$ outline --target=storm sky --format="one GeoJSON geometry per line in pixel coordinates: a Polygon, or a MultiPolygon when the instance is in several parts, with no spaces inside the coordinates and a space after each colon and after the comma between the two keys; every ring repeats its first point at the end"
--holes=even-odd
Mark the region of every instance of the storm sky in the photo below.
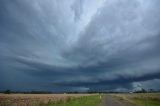
{"type": "Polygon", "coordinates": [[[132,90],[140,88],[151,89],[160,89],[160,0],[0,0],[0,90],[4,90],[8,89],[21,91],[36,90],[63,91],[75,90],[79,91],[96,90],[115,90],[119,91],[128,90],[132,90]]]}

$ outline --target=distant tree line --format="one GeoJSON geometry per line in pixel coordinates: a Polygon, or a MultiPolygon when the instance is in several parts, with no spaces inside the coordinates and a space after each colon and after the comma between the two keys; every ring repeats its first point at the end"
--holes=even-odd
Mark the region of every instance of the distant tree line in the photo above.
{"type": "MultiPolygon", "coordinates": [[[[10,94],[13,93],[30,94],[65,94],[63,93],[68,94],[79,94],[84,93],[88,94],[99,93],[131,93],[129,92],[124,92],[114,91],[100,90],[90,90],[82,92],[83,91],[64,91],[58,92],[44,91],[37,91],[39,90],[35,91],[37,90],[33,91],[14,91],[7,89],[9,90],[1,91],[0,93],[10,94]]],[[[143,88],[140,90],[139,90],[131,92],[132,93],[153,93],[160,92],[160,88],[159,90],[150,89],[146,90],[143,88]]]]}
{"type": "Polygon", "coordinates": [[[141,90],[135,91],[133,92],[136,93],[147,93],[148,91],[143,88],[141,90]]]}
{"type": "Polygon", "coordinates": [[[151,89],[147,89],[147,90],[143,88],[140,90],[134,91],[134,93],[153,93],[160,92],[160,88],[159,90],[151,89]]]}
{"type": "Polygon", "coordinates": [[[13,93],[17,93],[28,94],[50,94],[54,92],[46,91],[16,91],[7,90],[0,92],[1,93],[9,94],[13,93]]]}

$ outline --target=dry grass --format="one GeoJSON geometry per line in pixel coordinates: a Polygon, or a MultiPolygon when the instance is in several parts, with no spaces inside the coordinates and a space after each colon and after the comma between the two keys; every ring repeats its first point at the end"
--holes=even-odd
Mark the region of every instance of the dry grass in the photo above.
{"type": "Polygon", "coordinates": [[[64,101],[70,99],[68,98],[76,97],[87,96],[96,95],[94,94],[0,94],[0,106],[3,106],[5,103],[5,106],[8,106],[6,105],[11,106],[39,106],[40,104],[47,103],[50,101],[64,101]]]}

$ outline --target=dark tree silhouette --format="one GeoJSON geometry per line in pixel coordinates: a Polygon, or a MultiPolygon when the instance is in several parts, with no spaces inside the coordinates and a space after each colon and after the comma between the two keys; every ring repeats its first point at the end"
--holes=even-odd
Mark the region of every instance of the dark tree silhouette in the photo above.
{"type": "Polygon", "coordinates": [[[10,90],[7,90],[3,93],[8,94],[12,93],[11,92],[10,90]]]}

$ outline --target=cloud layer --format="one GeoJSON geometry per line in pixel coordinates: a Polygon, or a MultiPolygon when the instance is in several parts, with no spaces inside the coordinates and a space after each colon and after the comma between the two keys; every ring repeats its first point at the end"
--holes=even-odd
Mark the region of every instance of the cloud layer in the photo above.
{"type": "Polygon", "coordinates": [[[160,14],[159,10],[160,0],[136,0],[132,1],[128,0],[96,0],[92,1],[82,0],[68,0],[70,1],[62,0],[63,1],[55,0],[15,0],[14,2],[10,0],[1,0],[0,3],[0,90],[8,89],[19,90],[49,90],[53,91],[74,90],[78,90],[83,91],[91,89],[92,90],[126,90],[135,89],[135,86],[140,84],[143,87],[147,89],[159,89],[160,85],[156,84],[160,78],[160,14]],[[154,84],[150,86],[152,82],[154,84]]]}

